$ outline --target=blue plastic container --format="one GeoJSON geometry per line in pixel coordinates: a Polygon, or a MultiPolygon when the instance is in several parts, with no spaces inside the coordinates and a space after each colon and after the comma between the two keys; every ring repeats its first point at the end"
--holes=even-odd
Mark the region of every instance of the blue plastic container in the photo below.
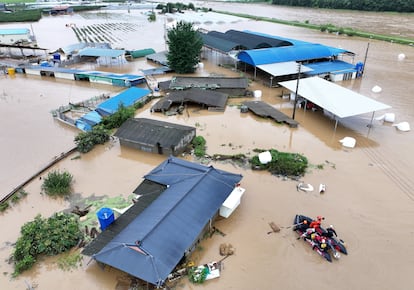
{"type": "Polygon", "coordinates": [[[113,221],[114,223],[115,218],[113,210],[109,208],[102,208],[97,212],[97,216],[100,224],[100,227],[102,231],[106,229],[113,221]]]}

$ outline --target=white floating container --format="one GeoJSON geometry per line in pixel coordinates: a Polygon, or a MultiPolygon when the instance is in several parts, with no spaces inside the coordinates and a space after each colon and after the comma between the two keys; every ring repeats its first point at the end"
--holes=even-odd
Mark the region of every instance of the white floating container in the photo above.
{"type": "Polygon", "coordinates": [[[262,152],[258,154],[258,157],[261,164],[266,164],[272,160],[272,157],[270,151],[264,151],[266,152],[262,152]]]}
{"type": "Polygon", "coordinates": [[[392,123],[394,123],[395,119],[395,114],[393,113],[387,113],[377,118],[376,119],[376,120],[392,123]]]}
{"type": "Polygon", "coordinates": [[[262,95],[262,91],[260,90],[255,90],[253,93],[255,98],[260,98],[262,95]]]}
{"type": "Polygon", "coordinates": [[[225,217],[223,218],[228,218],[238,206],[241,202],[241,198],[245,191],[245,189],[237,185],[224,202],[220,208],[219,211],[220,216],[225,217]]]}
{"type": "Polygon", "coordinates": [[[356,144],[356,139],[355,139],[351,137],[346,137],[342,139],[339,142],[345,147],[354,148],[356,144]]]}
{"type": "Polygon", "coordinates": [[[383,89],[379,86],[377,85],[372,88],[372,92],[377,93],[381,92],[382,90],[383,89]]]}
{"type": "Polygon", "coordinates": [[[404,60],[406,56],[405,55],[404,53],[400,53],[398,56],[398,60],[400,61],[404,60]]]}
{"type": "Polygon", "coordinates": [[[410,126],[408,122],[400,122],[400,123],[392,125],[393,126],[397,127],[398,130],[406,132],[406,131],[410,131],[410,126]]]}

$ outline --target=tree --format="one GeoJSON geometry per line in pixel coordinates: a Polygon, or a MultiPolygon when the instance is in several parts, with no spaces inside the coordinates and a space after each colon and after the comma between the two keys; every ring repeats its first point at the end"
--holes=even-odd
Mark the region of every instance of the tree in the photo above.
{"type": "Polygon", "coordinates": [[[194,29],[192,23],[187,23],[180,21],[173,28],[168,31],[167,36],[167,43],[169,47],[169,51],[167,57],[169,67],[178,73],[190,73],[194,72],[195,68],[199,61],[199,57],[203,43],[203,42],[197,31],[194,29]]]}

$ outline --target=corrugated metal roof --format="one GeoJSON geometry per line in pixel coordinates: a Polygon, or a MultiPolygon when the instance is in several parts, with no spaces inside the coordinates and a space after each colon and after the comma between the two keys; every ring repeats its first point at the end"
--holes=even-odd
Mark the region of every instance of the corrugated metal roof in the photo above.
{"type": "Polygon", "coordinates": [[[306,66],[312,69],[312,71],[306,73],[306,74],[311,75],[316,75],[326,73],[333,73],[331,74],[339,73],[343,73],[356,72],[357,70],[354,64],[351,64],[343,61],[337,60],[333,61],[319,62],[306,64],[306,66]]]}
{"type": "Polygon", "coordinates": [[[210,90],[201,89],[197,88],[192,88],[190,89],[181,90],[175,91],[170,91],[169,95],[159,100],[151,109],[154,111],[165,111],[169,109],[173,104],[181,104],[191,102],[200,104],[205,105],[209,107],[222,108],[224,109],[226,105],[228,99],[228,95],[226,94],[210,90]]]}
{"type": "Polygon", "coordinates": [[[268,48],[252,50],[247,50],[239,52],[238,56],[237,56],[239,60],[254,66],[260,65],[280,62],[313,60],[333,57],[345,52],[346,50],[335,48],[330,47],[319,44],[310,44],[306,45],[305,45],[274,48],[268,48]]]}
{"type": "Polygon", "coordinates": [[[24,34],[25,35],[30,33],[30,30],[26,28],[17,28],[15,29],[0,29],[0,35],[20,35],[24,34]]]}
{"type": "MultiPolygon", "coordinates": [[[[285,62],[275,63],[260,65],[256,66],[260,69],[273,76],[282,76],[286,75],[297,74],[298,72],[298,63],[297,63],[293,61],[289,62],[285,62]]],[[[301,73],[310,72],[313,70],[307,66],[302,65],[301,68],[301,73]]]]}
{"type": "Polygon", "coordinates": [[[148,95],[151,91],[147,89],[144,89],[136,87],[132,87],[119,94],[110,98],[97,106],[96,111],[104,116],[112,114],[116,112],[121,104],[122,104],[126,107],[133,105],[137,101],[142,98],[148,95]]]}
{"type": "Polygon", "coordinates": [[[176,76],[172,78],[169,89],[178,89],[193,88],[195,87],[208,89],[229,88],[233,89],[234,88],[239,88],[246,89],[248,86],[248,82],[247,78],[243,77],[186,77],[176,76]]]}
{"type": "Polygon", "coordinates": [[[127,80],[132,82],[133,81],[142,80],[140,79],[145,79],[145,77],[140,75],[124,74],[120,74],[108,72],[98,71],[80,71],[77,73],[87,76],[93,76],[111,78],[109,79],[127,80]]]}
{"type": "Polygon", "coordinates": [[[100,251],[93,257],[98,261],[116,268],[155,285],[161,285],[196,239],[201,233],[203,228],[214,215],[241,179],[241,175],[231,173],[176,158],[170,157],[144,177],[154,182],[166,185],[167,189],[154,201],[132,222],[100,251]]]}
{"type": "Polygon", "coordinates": [[[85,42],[82,42],[70,45],[69,45],[65,47],[61,48],[64,53],[68,55],[69,54],[73,54],[78,52],[78,51],[87,47],[97,48],[104,49],[111,49],[111,45],[108,43],[101,43],[85,42]]]}
{"type": "Polygon", "coordinates": [[[339,117],[339,118],[343,118],[390,108],[390,106],[359,94],[353,91],[331,82],[316,76],[313,77],[305,78],[299,80],[299,86],[297,86],[297,80],[293,80],[279,83],[279,84],[293,92],[298,88],[298,95],[299,95],[339,117]]]}
{"type": "Polygon", "coordinates": [[[229,30],[223,33],[216,31],[211,31],[206,34],[200,33],[206,46],[224,52],[229,52],[233,50],[237,50],[248,49],[246,50],[254,49],[274,47],[290,46],[293,44],[288,41],[256,34],[248,33],[240,31],[233,30],[229,30]]]}
{"type": "Polygon", "coordinates": [[[85,56],[102,57],[117,57],[121,56],[125,54],[125,50],[110,49],[98,48],[94,48],[88,47],[81,50],[80,50],[78,54],[81,56],[85,56]]]}
{"type": "Polygon", "coordinates": [[[204,46],[210,48],[226,53],[236,49],[239,45],[238,43],[221,38],[216,37],[212,35],[204,33],[199,33],[203,41],[204,46]]]}
{"type": "Polygon", "coordinates": [[[136,202],[133,206],[120,216],[93,240],[83,249],[82,254],[90,256],[94,255],[100,251],[116,236],[129,224],[150,204],[166,189],[166,186],[148,180],[144,180],[134,191],[135,194],[139,195],[139,202],[136,202]]]}
{"type": "Polygon", "coordinates": [[[184,136],[197,129],[193,127],[187,126],[166,122],[143,118],[131,118],[122,124],[120,128],[116,131],[115,136],[128,141],[144,144],[155,145],[158,143],[165,148],[169,148],[172,146],[177,146],[184,136]]]}

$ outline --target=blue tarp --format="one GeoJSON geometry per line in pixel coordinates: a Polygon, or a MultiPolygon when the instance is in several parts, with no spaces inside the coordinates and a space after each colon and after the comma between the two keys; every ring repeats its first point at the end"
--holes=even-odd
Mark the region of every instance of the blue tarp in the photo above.
{"type": "Polygon", "coordinates": [[[346,50],[326,46],[319,44],[311,44],[304,44],[297,46],[290,46],[269,48],[250,50],[241,51],[237,56],[240,61],[247,63],[253,66],[282,62],[295,61],[301,61],[317,59],[330,58],[338,55],[342,53],[346,53],[346,50]]]}
{"type": "Polygon", "coordinates": [[[152,91],[145,89],[134,87],[130,88],[100,104],[97,106],[96,110],[99,114],[103,116],[107,116],[112,114],[116,112],[121,104],[127,107],[132,105],[140,99],[148,95],[152,91]]]}
{"type": "Polygon", "coordinates": [[[144,177],[147,179],[162,184],[167,185],[167,189],[132,222],[100,251],[93,257],[98,261],[116,268],[155,285],[161,285],[193,244],[204,228],[233,190],[236,184],[242,179],[241,175],[227,172],[173,157],[170,157],[144,177]]]}

